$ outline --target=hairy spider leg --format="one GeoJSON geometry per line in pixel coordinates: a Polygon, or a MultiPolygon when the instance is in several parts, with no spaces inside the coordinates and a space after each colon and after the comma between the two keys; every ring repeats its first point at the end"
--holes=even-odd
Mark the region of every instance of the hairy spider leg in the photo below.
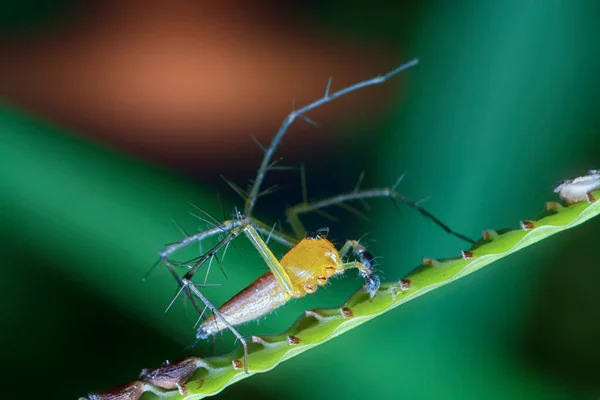
{"type": "Polygon", "coordinates": [[[174,243],[168,246],[159,252],[159,261],[167,259],[171,255],[179,250],[197,242],[200,242],[211,237],[228,232],[237,227],[244,225],[253,225],[256,231],[267,235],[271,233],[271,239],[287,247],[292,247],[298,243],[299,239],[290,236],[276,230],[272,232],[272,226],[266,224],[256,219],[247,217],[245,218],[239,218],[225,221],[217,225],[203,231],[188,236],[182,240],[174,243]]]}
{"type": "MultiPolygon", "coordinates": [[[[193,295],[190,289],[184,283],[177,273],[174,267],[168,259],[161,260],[165,265],[174,278],[178,285],[179,289],[176,293],[173,299],[167,307],[165,313],[169,311],[172,306],[181,293],[181,292],[185,292],[187,298],[189,298],[192,305],[196,310],[200,310],[200,305],[197,304],[196,299],[193,295]]],[[[201,317],[203,314],[201,312],[201,317]]]]}
{"type": "Polygon", "coordinates": [[[299,117],[309,120],[304,115],[305,113],[331,101],[362,88],[384,83],[389,79],[407,69],[418,64],[419,59],[414,59],[406,63],[385,74],[352,85],[333,93],[330,93],[332,79],[329,80],[323,97],[297,110],[293,110],[284,120],[282,124],[272,140],[269,146],[265,151],[264,156],[251,189],[245,201],[244,216],[250,217],[260,193],[260,189],[271,164],[271,160],[283,137],[286,133],[290,125],[299,117]]]}
{"type": "Polygon", "coordinates": [[[159,262],[166,259],[174,253],[194,243],[199,242],[214,236],[228,232],[240,226],[246,225],[250,225],[254,226],[255,230],[262,234],[271,235],[271,239],[287,247],[292,247],[298,243],[299,239],[285,234],[276,230],[273,230],[271,226],[253,218],[241,218],[239,219],[227,220],[216,226],[200,232],[188,236],[182,240],[174,243],[168,246],[159,252],[159,262]]]}
{"type": "MultiPolygon", "coordinates": [[[[169,271],[178,283],[179,287],[184,287],[181,283],[181,279],[177,273],[172,261],[168,257],[177,251],[186,247],[192,244],[229,231],[243,225],[249,224],[253,225],[256,231],[262,234],[267,234],[273,240],[285,246],[290,248],[297,244],[298,239],[273,229],[272,227],[253,218],[244,218],[225,221],[216,226],[189,236],[178,242],[172,244],[159,252],[159,259],[155,265],[151,268],[144,279],[151,273],[158,264],[162,263],[166,265],[169,271]]],[[[196,271],[202,263],[196,266],[196,271]]]]}
{"type": "MultiPolygon", "coordinates": [[[[199,260],[184,276],[180,281],[185,285],[191,283],[194,275],[204,263],[217,253],[222,248],[243,232],[259,253],[279,283],[291,298],[294,294],[293,285],[286,271],[281,265],[276,257],[261,237],[258,231],[250,224],[245,224],[236,227],[231,230],[225,238],[216,245],[208,252],[201,256],[199,260]]],[[[271,230],[272,236],[276,235],[271,230]]]]}
{"type": "MultiPolygon", "coordinates": [[[[159,253],[159,259],[157,263],[163,263],[171,274],[177,283],[179,288],[164,312],[168,312],[181,293],[184,293],[200,316],[197,325],[203,317],[207,306],[203,307],[197,303],[197,299],[193,294],[189,286],[194,275],[206,261],[210,260],[221,248],[225,247],[240,233],[246,229],[246,225],[252,225],[254,232],[250,232],[254,238],[259,237],[258,232],[262,234],[268,234],[269,238],[290,248],[294,246],[300,240],[275,230],[270,226],[252,218],[225,221],[218,226],[213,227],[205,231],[197,233],[167,247],[159,253]],[[229,234],[213,248],[205,254],[194,260],[195,264],[190,269],[186,275],[186,282],[179,276],[173,263],[168,257],[178,250],[188,246],[193,243],[209,238],[218,234],[222,234],[226,229],[235,230],[234,234],[229,234]]],[[[276,259],[271,253],[271,259],[276,259]]],[[[250,242],[256,243],[255,239],[250,242]]]]}
{"type": "Polygon", "coordinates": [[[287,220],[291,226],[296,235],[301,235],[306,231],[299,217],[300,214],[318,211],[323,208],[335,205],[343,205],[350,211],[360,214],[360,212],[349,206],[343,203],[355,200],[363,200],[373,198],[390,198],[397,207],[396,200],[406,204],[433,222],[448,233],[474,245],[475,241],[462,234],[455,231],[445,224],[431,213],[422,207],[416,202],[396,192],[395,189],[402,177],[400,177],[393,186],[386,188],[378,188],[366,190],[358,190],[359,185],[351,192],[330,197],[314,202],[303,202],[287,208],[286,213],[287,220]]]}
{"type": "Polygon", "coordinates": [[[275,229],[271,226],[260,221],[254,218],[249,218],[250,224],[260,233],[267,236],[274,241],[283,245],[289,248],[291,248],[298,244],[299,241],[304,237],[304,233],[298,236],[291,236],[284,233],[275,229]]]}
{"type": "MultiPolygon", "coordinates": [[[[181,287],[171,303],[172,305],[180,293],[184,292],[193,298],[195,296],[212,312],[213,316],[212,322],[217,318],[225,324],[222,329],[229,329],[243,345],[244,351],[244,369],[248,373],[247,364],[248,353],[247,350],[247,342],[235,328],[226,319],[223,312],[216,308],[202,293],[192,280],[194,276],[201,266],[217,254],[217,252],[226,246],[240,234],[244,233],[257,250],[270,269],[275,282],[278,288],[281,288],[281,294],[284,303],[293,297],[299,297],[288,274],[266,244],[265,244],[257,230],[251,224],[244,224],[232,228],[226,236],[210,250],[199,258],[195,264],[182,278],[176,277],[176,280],[181,287]]],[[[199,328],[196,335],[198,339],[206,339],[211,335],[206,335],[203,329],[199,328]]],[[[177,275],[173,267],[166,257],[164,261],[174,276],[177,275]]],[[[205,311],[199,307],[193,299],[192,303],[200,315],[205,311]]],[[[204,323],[199,326],[204,326],[204,323]]]]}
{"type": "Polygon", "coordinates": [[[194,275],[206,261],[216,255],[219,250],[226,246],[241,233],[245,226],[241,225],[235,227],[218,243],[210,250],[199,258],[193,267],[181,278],[178,275],[167,256],[162,257],[162,260],[174,277],[180,288],[167,308],[168,311],[179,295],[184,291],[194,307],[202,318],[207,307],[211,311],[213,316],[220,319],[241,343],[244,350],[244,364],[247,365],[247,342],[243,337],[224,317],[213,304],[209,301],[192,281],[194,275]],[[204,308],[200,307],[196,301],[196,297],[204,304],[204,308]]]}
{"type": "MultiPolygon", "coordinates": [[[[198,306],[194,298],[195,295],[212,313],[212,317],[221,320],[227,329],[229,329],[242,345],[244,350],[244,364],[247,365],[247,342],[243,336],[230,324],[221,313],[202,293],[187,275],[182,278],[177,277],[177,281],[181,286],[181,290],[176,295],[170,304],[172,304],[184,288],[186,293],[190,293],[191,300],[194,307],[200,315],[203,315],[205,310],[198,306]]],[[[236,236],[232,235],[223,240],[215,246],[220,248],[235,238],[236,236]]],[[[164,261],[171,271],[173,268],[168,260],[164,261]]],[[[199,262],[205,262],[208,258],[201,257],[203,258],[199,262]]],[[[217,252],[214,247],[210,252],[217,252]]]]}
{"type": "MultiPolygon", "coordinates": [[[[244,224],[232,228],[228,234],[210,250],[201,256],[191,269],[180,279],[169,260],[165,257],[163,261],[165,262],[181,288],[171,303],[172,305],[181,292],[189,293],[191,286],[195,286],[192,280],[197,271],[201,268],[204,263],[216,255],[219,250],[226,246],[235,238],[242,233],[244,233],[257,250],[274,275],[281,286],[282,286],[291,298],[293,291],[292,283],[284,268],[280,265],[278,260],[268,247],[264,242],[255,228],[249,224],[244,224]]],[[[201,311],[196,307],[199,312],[201,311]]]]}

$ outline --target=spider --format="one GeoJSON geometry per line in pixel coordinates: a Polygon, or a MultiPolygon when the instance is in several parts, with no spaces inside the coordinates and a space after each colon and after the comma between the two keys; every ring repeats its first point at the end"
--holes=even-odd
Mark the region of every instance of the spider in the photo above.
{"type": "Polygon", "coordinates": [[[353,191],[311,203],[307,202],[303,168],[301,172],[303,192],[303,202],[287,209],[286,217],[297,237],[288,236],[257,220],[251,215],[259,197],[272,192],[272,188],[261,191],[262,184],[268,171],[279,168],[271,160],[282,138],[296,118],[300,117],[311,123],[315,123],[304,115],[308,111],[358,89],[382,83],[399,73],[417,64],[419,60],[415,59],[385,74],[350,86],[330,94],[331,77],[328,83],[323,97],[297,110],[292,111],[284,120],[268,148],[262,147],[264,155],[251,189],[247,193],[234,183],[226,181],[245,201],[244,213],[237,212],[233,219],[221,223],[205,212],[212,220],[210,229],[186,237],[181,241],[167,247],[159,253],[159,261],[165,264],[177,282],[180,288],[168,307],[167,311],[181,293],[185,293],[202,318],[207,308],[212,314],[197,327],[196,336],[197,340],[206,339],[226,329],[230,330],[243,346],[244,352],[243,370],[248,374],[248,349],[246,340],[235,327],[265,315],[294,298],[299,298],[315,292],[319,286],[325,285],[331,277],[342,274],[348,269],[356,269],[365,282],[364,289],[372,299],[379,289],[380,279],[373,271],[373,255],[356,240],[349,240],[338,250],[326,237],[324,231],[306,234],[299,217],[300,214],[316,211],[332,205],[343,205],[350,210],[354,210],[344,203],[351,201],[386,197],[392,199],[395,206],[397,201],[407,204],[449,233],[469,242],[474,241],[454,231],[415,202],[397,193],[396,188],[402,179],[402,175],[390,188],[360,190],[362,175],[353,191]],[[226,251],[233,239],[244,233],[270,269],[220,307],[215,307],[192,280],[197,272],[206,262],[210,264],[220,250],[226,251]],[[174,263],[169,258],[174,252],[191,244],[219,234],[226,234],[212,249],[186,265],[190,269],[181,277],[177,274],[174,263]],[[271,239],[291,248],[279,261],[267,244],[271,239]],[[350,254],[355,260],[345,261],[350,254]],[[265,241],[261,235],[269,235],[265,241]]]}

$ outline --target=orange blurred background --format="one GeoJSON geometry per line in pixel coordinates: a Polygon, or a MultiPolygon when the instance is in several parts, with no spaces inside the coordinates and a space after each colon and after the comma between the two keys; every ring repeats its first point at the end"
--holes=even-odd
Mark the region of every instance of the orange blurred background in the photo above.
{"type": "MultiPolygon", "coordinates": [[[[292,14],[288,4],[269,1],[136,1],[86,2],[72,6],[56,18],[53,24],[26,34],[5,36],[0,45],[3,60],[0,64],[0,92],[4,98],[49,119],[66,128],[138,155],[178,167],[190,167],[198,173],[211,166],[221,172],[229,166],[234,169],[236,161],[245,164],[250,154],[253,161],[261,156],[251,139],[253,135],[266,144],[292,107],[294,96],[297,105],[301,106],[322,96],[328,77],[333,76],[332,90],[387,71],[398,64],[398,53],[348,36],[333,38],[292,14]]],[[[393,84],[367,90],[360,96],[349,96],[311,113],[311,117],[335,132],[334,119],[341,113],[348,115],[372,103],[371,110],[364,111],[368,116],[387,103],[382,95],[397,92],[393,84]]],[[[308,145],[320,135],[290,135],[290,149],[308,145]]]]}

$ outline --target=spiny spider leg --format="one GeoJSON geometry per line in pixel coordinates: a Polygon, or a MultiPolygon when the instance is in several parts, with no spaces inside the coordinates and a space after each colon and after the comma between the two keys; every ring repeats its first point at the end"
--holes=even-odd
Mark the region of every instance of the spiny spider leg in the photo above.
{"type": "MultiPolygon", "coordinates": [[[[159,259],[158,263],[165,260],[172,254],[181,249],[186,247],[191,244],[234,229],[243,225],[252,224],[258,232],[268,235],[271,231],[272,227],[253,218],[243,218],[224,221],[220,225],[197,233],[189,236],[179,242],[175,242],[159,252],[159,259]]],[[[297,238],[290,236],[278,231],[272,231],[271,239],[287,247],[292,247],[299,242],[297,238]]]]}
{"type": "Polygon", "coordinates": [[[199,310],[200,306],[196,302],[196,300],[187,286],[183,282],[175,270],[175,268],[168,259],[161,260],[165,263],[168,270],[172,275],[180,288],[164,312],[167,313],[183,290],[185,291],[187,296],[190,300],[194,309],[199,310]]]}
{"type": "Polygon", "coordinates": [[[165,260],[169,256],[176,251],[185,247],[192,243],[198,242],[210,237],[229,231],[245,223],[245,221],[237,219],[225,221],[220,225],[189,236],[180,241],[166,247],[166,248],[159,252],[159,256],[161,260],[165,260]]]}
{"type": "MultiPolygon", "coordinates": [[[[186,278],[183,278],[183,280],[194,294],[206,305],[215,317],[219,318],[234,335],[238,339],[242,345],[244,350],[244,371],[248,374],[248,349],[246,340],[225,318],[218,310],[201,292],[194,283],[187,281],[186,283],[186,278]]],[[[208,336],[205,337],[197,334],[197,338],[202,340],[208,338],[208,336]]]]}
{"type": "Polygon", "coordinates": [[[184,283],[186,279],[191,280],[196,272],[200,269],[203,264],[217,254],[217,252],[228,244],[240,233],[239,230],[244,227],[238,227],[233,229],[218,243],[210,250],[201,256],[191,269],[186,273],[183,278],[184,283]]]}
{"type": "MultiPolygon", "coordinates": [[[[225,323],[226,328],[232,331],[235,336],[242,342],[244,349],[244,368],[247,373],[247,359],[248,357],[246,341],[233,326],[227,320],[223,314],[206,298],[192,281],[194,275],[201,267],[205,262],[215,256],[219,250],[225,247],[242,232],[244,233],[255,247],[263,259],[267,264],[278,283],[285,291],[284,298],[287,300],[295,296],[294,287],[290,278],[286,271],[262,239],[257,231],[249,224],[245,224],[234,228],[218,243],[208,252],[201,256],[195,265],[181,278],[176,276],[176,280],[182,288],[175,297],[176,299],[183,290],[191,298],[195,308],[199,314],[205,313],[197,304],[193,302],[193,295],[198,298],[212,311],[214,316],[225,323]]],[[[202,329],[198,329],[197,334],[197,339],[206,339],[211,335],[202,329]]],[[[165,258],[165,262],[172,274],[177,275],[169,261],[165,258]]],[[[171,304],[176,300],[174,299],[171,304]]]]}
{"type": "MultiPolygon", "coordinates": [[[[240,219],[225,221],[218,226],[195,234],[188,237],[181,241],[173,243],[164,249],[159,253],[159,259],[156,264],[158,264],[168,258],[168,256],[185,247],[195,242],[198,242],[224,232],[226,232],[225,229],[234,229],[244,225],[250,224],[259,232],[266,235],[270,235],[271,239],[285,246],[290,248],[297,244],[299,239],[276,230],[273,230],[273,227],[253,218],[240,219]]],[[[155,264],[152,268],[156,266],[155,264]]]]}
{"type": "Polygon", "coordinates": [[[418,205],[418,203],[406,197],[401,195],[395,191],[396,184],[389,188],[378,188],[367,190],[356,190],[351,192],[330,197],[322,200],[309,203],[305,202],[290,207],[286,210],[286,214],[288,221],[297,235],[301,235],[305,232],[304,227],[299,217],[300,214],[320,211],[320,209],[334,205],[338,205],[355,200],[364,200],[370,198],[390,198],[396,206],[396,200],[406,204],[433,222],[448,233],[463,240],[473,244],[475,241],[462,234],[456,232],[424,208],[418,205]]]}
{"type": "Polygon", "coordinates": [[[285,119],[266,150],[264,156],[249,194],[245,202],[244,215],[250,217],[256,203],[258,196],[272,157],[283,137],[286,133],[289,127],[297,117],[303,117],[305,113],[320,106],[354,91],[367,87],[383,83],[392,77],[413,66],[419,63],[419,59],[414,59],[383,75],[354,84],[338,91],[330,94],[331,78],[329,81],[323,97],[297,110],[293,110],[285,119]]]}
{"type": "MultiPolygon", "coordinates": [[[[193,267],[188,267],[190,271],[186,274],[187,278],[191,280],[197,270],[219,250],[224,246],[226,247],[232,243],[232,239],[241,232],[246,230],[245,226],[250,224],[254,225],[255,230],[263,234],[269,235],[272,240],[291,248],[299,241],[296,238],[286,235],[259,221],[251,218],[249,219],[238,219],[226,221],[217,226],[187,237],[183,240],[167,247],[159,253],[159,259],[147,274],[149,275],[159,263],[165,264],[168,270],[177,282],[179,289],[165,311],[167,313],[181,293],[185,293],[186,297],[190,299],[195,309],[199,311],[199,307],[195,302],[196,300],[190,291],[176,272],[176,267],[168,256],[181,249],[195,242],[198,242],[218,234],[222,234],[225,229],[229,228],[236,231],[233,235],[230,233],[214,248],[196,259],[193,267]]],[[[251,241],[256,247],[256,240],[251,241]]]]}
{"type": "Polygon", "coordinates": [[[279,283],[285,290],[286,293],[289,299],[294,296],[293,285],[287,272],[263,240],[260,235],[252,225],[246,225],[244,231],[245,235],[251,242],[259,253],[279,283]]]}
{"type": "Polygon", "coordinates": [[[284,288],[290,298],[293,296],[292,283],[286,271],[281,265],[279,261],[264,242],[259,233],[251,224],[246,224],[232,229],[227,236],[216,245],[208,252],[201,256],[197,263],[178,281],[185,285],[192,280],[194,275],[204,263],[237,236],[243,232],[255,247],[278,281],[280,285],[284,288]]]}
{"type": "Polygon", "coordinates": [[[206,261],[212,258],[218,251],[229,243],[237,236],[239,227],[238,227],[231,230],[225,238],[218,243],[209,251],[200,257],[199,256],[198,260],[182,278],[179,277],[172,263],[167,256],[161,257],[161,260],[166,266],[169,271],[173,276],[180,288],[177,292],[167,308],[165,312],[168,312],[171,307],[182,292],[185,292],[186,295],[190,300],[194,308],[201,314],[201,309],[196,302],[189,284],[194,275],[206,261]]]}
{"type": "Polygon", "coordinates": [[[253,218],[250,218],[252,226],[259,232],[262,234],[270,236],[270,239],[283,245],[290,248],[296,245],[299,241],[299,239],[295,237],[287,235],[277,230],[273,230],[273,227],[266,224],[253,218]]]}
{"type": "MultiPolygon", "coordinates": [[[[279,261],[264,242],[255,228],[249,224],[244,224],[234,228],[218,243],[209,251],[201,256],[191,269],[181,278],[177,275],[171,262],[166,257],[162,260],[166,263],[169,270],[175,277],[182,290],[179,290],[171,303],[172,304],[179,295],[184,292],[191,298],[189,291],[189,284],[196,273],[206,261],[216,255],[218,251],[225,247],[236,237],[243,232],[255,247],[274,275],[290,297],[293,296],[292,283],[284,268],[280,265],[279,261]]],[[[274,232],[271,232],[272,237],[276,236],[274,232]]],[[[201,311],[196,307],[199,313],[201,311]]]]}

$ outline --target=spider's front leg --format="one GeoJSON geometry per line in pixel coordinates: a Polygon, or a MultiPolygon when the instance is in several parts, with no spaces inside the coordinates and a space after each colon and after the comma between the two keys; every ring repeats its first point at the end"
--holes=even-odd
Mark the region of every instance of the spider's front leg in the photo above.
{"type": "Polygon", "coordinates": [[[344,270],[353,268],[357,268],[360,274],[365,280],[364,288],[372,300],[381,285],[380,278],[374,274],[373,265],[374,257],[365,247],[355,240],[349,240],[341,247],[340,254],[344,259],[351,250],[353,255],[357,257],[358,261],[347,262],[339,265],[338,268],[344,270]]]}

